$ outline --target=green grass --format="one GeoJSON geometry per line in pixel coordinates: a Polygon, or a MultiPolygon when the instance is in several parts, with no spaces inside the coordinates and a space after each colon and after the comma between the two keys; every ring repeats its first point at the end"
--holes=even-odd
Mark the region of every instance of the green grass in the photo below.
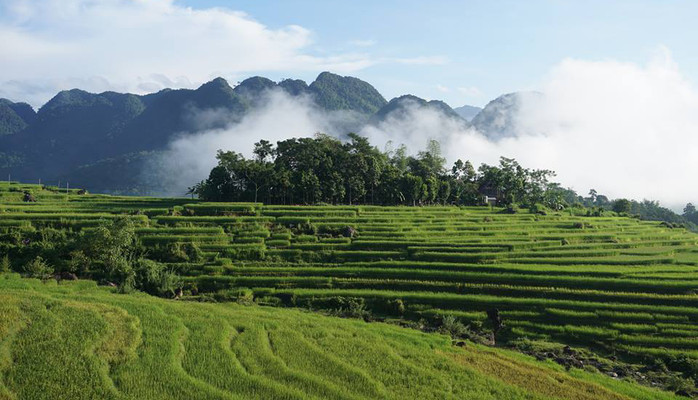
{"type": "MultiPolygon", "coordinates": [[[[51,248],[50,239],[34,239],[48,228],[61,229],[69,235],[79,235],[107,220],[127,215],[137,224],[137,235],[147,257],[160,257],[185,280],[185,299],[236,298],[231,293],[246,292],[266,304],[283,304],[335,312],[339,300],[352,298],[364,300],[367,311],[379,318],[398,318],[438,325],[443,316],[455,315],[465,322],[486,322],[486,311],[496,307],[503,315],[508,340],[533,338],[585,348],[626,361],[649,364],[683,357],[698,364],[698,236],[683,229],[671,229],[660,224],[621,217],[580,217],[565,212],[534,215],[529,213],[507,214],[485,207],[266,206],[260,203],[202,203],[195,200],[55,193],[34,185],[0,184],[0,234],[4,235],[0,256],[37,248],[51,248]],[[197,244],[203,258],[190,263],[161,255],[177,243],[197,244]],[[21,190],[31,190],[39,202],[23,203],[21,190]],[[398,314],[388,306],[399,299],[405,309],[398,314]]],[[[232,387],[243,387],[264,397],[281,393],[289,398],[310,393],[317,398],[351,396],[340,384],[325,385],[320,377],[313,378],[312,389],[297,386],[310,378],[298,372],[314,366],[292,365],[264,347],[267,357],[262,362],[243,348],[225,348],[240,359],[234,362],[206,358],[205,351],[192,344],[188,354],[200,354],[201,363],[189,360],[188,384],[216,387],[211,396],[225,398],[232,387]],[[256,371],[273,377],[279,385],[263,386],[256,380],[214,381],[206,374],[217,362],[224,371],[256,371]]],[[[230,335],[221,340],[260,346],[259,329],[248,337],[234,325],[195,314],[173,314],[159,305],[150,314],[151,323],[171,324],[173,334],[186,347],[186,337],[196,331],[205,336],[215,334],[188,322],[196,319],[230,335]]],[[[373,387],[347,371],[347,385],[373,387]]],[[[0,310],[22,326],[23,317],[8,308],[0,310]]],[[[14,358],[0,347],[0,369],[14,358]]],[[[95,322],[95,338],[103,334],[99,322],[95,322]]],[[[366,392],[364,397],[381,397],[383,392],[366,392]]],[[[128,304],[114,306],[134,315],[128,304]]],[[[99,311],[84,309],[85,319],[99,311]]],[[[0,334],[12,338],[15,333],[0,330],[0,334]]],[[[50,333],[63,331],[57,322],[50,333]]],[[[51,323],[50,313],[44,316],[47,324],[51,323]]],[[[94,396],[109,396],[102,391],[94,396]]]]}
{"type": "Polygon", "coordinates": [[[671,394],[579,370],[566,372],[553,364],[538,362],[511,352],[471,345],[461,348],[452,345],[450,338],[385,324],[335,318],[297,310],[233,304],[211,304],[164,300],[140,294],[121,295],[86,281],[57,283],[25,279],[12,275],[0,275],[0,399],[199,399],[531,399],[672,399],[671,394]]]}

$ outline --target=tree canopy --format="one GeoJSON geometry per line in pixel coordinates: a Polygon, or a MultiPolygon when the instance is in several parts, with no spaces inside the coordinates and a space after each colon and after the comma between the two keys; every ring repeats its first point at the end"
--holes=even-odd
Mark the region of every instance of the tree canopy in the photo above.
{"type": "Polygon", "coordinates": [[[393,151],[380,151],[365,138],[356,134],[349,134],[347,142],[321,133],[312,138],[295,138],[279,141],[274,145],[264,139],[254,145],[253,158],[248,159],[238,152],[218,150],[218,165],[213,168],[208,178],[191,188],[191,192],[208,201],[260,201],[270,204],[351,204],[418,205],[442,204],[471,205],[481,204],[485,195],[496,197],[499,205],[519,204],[532,205],[540,203],[556,209],[576,200],[574,192],[550,181],[554,171],[529,169],[522,166],[514,159],[502,157],[498,165],[483,164],[476,170],[470,161],[458,160],[448,169],[439,142],[432,140],[415,156],[409,156],[404,145],[393,151]]]}

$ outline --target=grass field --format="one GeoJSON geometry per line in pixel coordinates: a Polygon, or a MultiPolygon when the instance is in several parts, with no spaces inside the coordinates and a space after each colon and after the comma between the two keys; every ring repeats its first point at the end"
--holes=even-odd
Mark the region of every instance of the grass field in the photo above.
{"type": "Polygon", "coordinates": [[[141,294],[120,295],[91,281],[61,282],[24,279],[15,274],[0,275],[0,399],[384,399],[672,399],[674,395],[579,369],[568,372],[552,362],[543,363],[517,353],[471,344],[461,347],[452,346],[450,337],[384,324],[325,316],[297,310],[234,304],[209,304],[166,300],[141,294]]]}
{"type": "MultiPolygon", "coordinates": [[[[482,335],[489,331],[487,311],[498,310],[505,324],[496,341],[503,344],[523,341],[570,345],[641,366],[655,363],[695,380],[698,364],[698,236],[678,227],[615,216],[579,217],[564,211],[545,215],[528,213],[504,214],[502,210],[483,207],[279,206],[252,203],[202,203],[194,200],[104,196],[42,190],[38,186],[0,183],[0,232],[23,234],[51,227],[73,232],[88,231],[104,221],[126,215],[134,221],[141,244],[155,256],[156,250],[178,243],[197,245],[204,257],[196,262],[163,260],[184,278],[185,299],[207,301],[242,300],[259,304],[302,308],[390,321],[399,320],[437,327],[447,317],[482,335]],[[31,190],[37,202],[22,202],[23,190],[31,190]]],[[[119,340],[126,341],[103,357],[114,357],[113,364],[83,364],[86,376],[104,382],[106,393],[136,395],[123,388],[138,385],[134,370],[146,377],[153,365],[123,366],[143,351],[144,324],[170,324],[179,344],[160,354],[179,366],[171,372],[182,375],[183,388],[167,388],[156,379],[151,390],[186,393],[199,385],[213,392],[212,397],[256,394],[260,397],[329,396],[444,398],[450,396],[507,398],[530,393],[553,396],[518,385],[506,389],[490,382],[493,362],[481,361],[490,350],[452,354],[443,337],[422,336],[396,328],[331,319],[290,310],[166,302],[141,296],[113,296],[91,287],[84,292],[59,286],[44,294],[35,283],[28,286],[38,302],[62,301],[96,321],[79,336],[104,337],[112,321],[124,327],[119,340]],[[431,394],[400,393],[395,382],[406,382],[408,372],[388,374],[381,383],[361,379],[376,378],[373,371],[400,341],[387,343],[379,360],[350,360],[352,349],[362,350],[362,339],[336,347],[330,339],[318,345],[322,338],[338,336],[345,326],[360,326],[372,335],[409,338],[407,342],[430,349],[434,370],[414,378],[439,387],[422,388],[431,394]],[[279,344],[273,350],[291,352],[296,341],[305,361],[280,359],[272,354],[268,360],[243,362],[239,358],[260,356],[245,353],[245,348],[274,343],[274,334],[279,344]],[[201,335],[220,345],[230,341],[239,348],[210,352],[185,341],[191,335],[201,335]],[[266,376],[273,384],[256,380],[231,381],[211,373],[212,369],[266,376]],[[461,365],[483,386],[461,387],[447,377],[461,365]],[[240,333],[238,315],[246,313],[255,327],[240,333]],[[222,320],[204,321],[201,310],[212,306],[222,320]],[[330,330],[313,332],[310,325],[322,320],[330,330]],[[493,394],[492,389],[512,390],[511,395],[493,394]],[[315,364],[323,350],[333,356],[315,364]],[[108,318],[92,307],[109,309],[108,318]],[[360,393],[347,389],[352,387],[370,392],[360,393]],[[330,370],[338,376],[322,376],[330,370]],[[97,305],[86,306],[90,297],[97,305]],[[301,370],[313,376],[297,375],[301,370]]],[[[19,327],[35,316],[59,333],[67,323],[28,300],[27,306],[9,307],[3,316],[16,319],[19,327]]],[[[98,354],[95,346],[81,352],[98,354]]],[[[406,385],[419,391],[422,383],[406,385]]],[[[64,318],[79,318],[70,311],[64,318]]],[[[581,368],[569,373],[585,374],[581,368]]]]}

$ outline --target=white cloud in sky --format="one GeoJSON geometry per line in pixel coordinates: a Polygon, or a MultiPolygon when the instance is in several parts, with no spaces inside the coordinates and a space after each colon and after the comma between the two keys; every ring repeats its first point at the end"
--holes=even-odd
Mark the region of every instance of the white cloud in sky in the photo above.
{"type": "Polygon", "coordinates": [[[60,90],[76,87],[92,91],[113,90],[143,92],[170,86],[195,86],[219,75],[230,78],[242,76],[253,71],[330,70],[341,73],[349,73],[366,67],[374,63],[367,54],[338,54],[320,57],[312,55],[308,49],[313,41],[313,33],[295,24],[273,30],[243,13],[220,8],[194,9],[179,5],[172,0],[147,1],[143,0],[43,0],[39,1],[4,0],[0,7],[0,63],[2,70],[0,81],[0,97],[29,101],[38,106],[60,90]]]}
{"type": "Polygon", "coordinates": [[[581,191],[594,187],[600,192],[619,197],[658,199],[666,205],[676,208],[688,202],[698,200],[698,187],[695,183],[698,170],[698,91],[684,76],[665,48],[644,65],[612,61],[588,61],[568,58],[553,68],[541,89],[544,94],[539,103],[524,104],[520,113],[520,123],[527,131],[540,132],[540,136],[526,137],[504,142],[501,146],[510,154],[518,154],[522,160],[540,167],[548,166],[557,169],[561,181],[568,182],[581,191]]]}
{"type": "MultiPolygon", "coordinates": [[[[343,52],[318,55],[313,54],[314,33],[304,27],[293,25],[272,29],[244,13],[223,8],[194,9],[180,5],[173,0],[4,0],[0,5],[0,63],[2,70],[0,81],[0,96],[39,106],[61,90],[79,88],[95,92],[108,90],[142,93],[155,91],[167,87],[194,87],[217,76],[235,80],[266,71],[330,71],[347,74],[378,64],[439,65],[448,62],[444,56],[396,57],[376,57],[363,52],[343,52]]],[[[377,41],[368,39],[351,41],[352,45],[359,48],[371,48],[377,41]]]]}
{"type": "Polygon", "coordinates": [[[483,140],[481,136],[470,132],[454,132],[444,147],[452,153],[458,153],[479,162],[495,163],[499,156],[516,157],[523,165],[556,170],[558,174],[557,180],[583,194],[592,188],[613,198],[652,199],[679,211],[688,201],[698,201],[698,187],[695,183],[698,170],[698,91],[683,75],[667,50],[662,50],[645,65],[625,62],[565,59],[553,67],[540,88],[544,96],[527,96],[517,116],[519,131],[532,133],[518,138],[506,138],[495,143],[483,140]]]}

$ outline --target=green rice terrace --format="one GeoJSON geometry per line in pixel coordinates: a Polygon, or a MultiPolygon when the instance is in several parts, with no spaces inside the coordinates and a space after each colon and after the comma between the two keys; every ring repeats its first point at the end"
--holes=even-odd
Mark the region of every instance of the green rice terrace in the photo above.
{"type": "Polygon", "coordinates": [[[574,210],[508,213],[492,207],[270,206],[259,203],[206,203],[184,198],[119,197],[0,182],[0,228],[6,267],[27,275],[38,254],[56,269],[43,271],[43,281],[6,274],[0,277],[0,399],[79,398],[294,399],[298,398],[569,399],[652,399],[696,397],[698,372],[698,235],[671,224],[643,221],[605,212],[592,217],[574,210]],[[70,261],[50,244],[69,239],[78,244],[112,221],[130,221],[141,255],[173,274],[176,290],[159,292],[165,299],[140,293],[122,294],[110,275],[73,252],[70,261]]]}

